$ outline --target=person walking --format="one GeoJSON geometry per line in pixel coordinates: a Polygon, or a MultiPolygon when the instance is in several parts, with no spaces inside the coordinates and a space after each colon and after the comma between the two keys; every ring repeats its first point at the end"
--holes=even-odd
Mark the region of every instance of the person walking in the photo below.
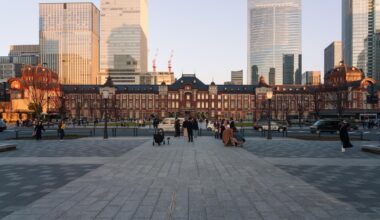
{"type": "Polygon", "coordinates": [[[154,129],[158,129],[159,121],[159,120],[156,116],[153,120],[153,125],[154,129]]]}
{"type": "Polygon", "coordinates": [[[65,130],[65,125],[64,120],[61,120],[58,125],[58,132],[60,140],[61,141],[63,141],[65,135],[64,128],[65,130]]]}
{"type": "Polygon", "coordinates": [[[174,124],[175,130],[175,137],[180,137],[180,122],[178,118],[176,118],[175,121],[175,126],[174,124]]]}
{"type": "Polygon", "coordinates": [[[199,126],[198,122],[196,118],[193,118],[191,122],[192,122],[192,126],[193,134],[195,133],[195,136],[196,138],[199,130],[199,126]]]}
{"type": "Polygon", "coordinates": [[[188,138],[188,142],[193,142],[193,133],[192,118],[188,118],[190,119],[186,119],[183,124],[184,129],[186,129],[188,138]]]}
{"type": "Polygon", "coordinates": [[[347,148],[352,148],[353,146],[350,141],[348,132],[349,126],[349,125],[345,119],[342,123],[342,124],[339,131],[340,137],[341,143],[342,141],[342,146],[341,150],[343,153],[345,152],[347,148]]]}
{"type": "Polygon", "coordinates": [[[37,123],[34,129],[34,132],[36,140],[41,140],[42,138],[42,131],[45,131],[44,127],[42,123],[42,121],[41,121],[37,123]]]}

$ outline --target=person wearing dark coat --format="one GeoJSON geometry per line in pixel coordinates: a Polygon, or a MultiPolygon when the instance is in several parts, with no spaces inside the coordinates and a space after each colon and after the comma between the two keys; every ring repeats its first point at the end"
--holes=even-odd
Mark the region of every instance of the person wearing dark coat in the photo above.
{"type": "Polygon", "coordinates": [[[192,118],[188,119],[190,120],[185,120],[183,124],[183,127],[186,128],[188,135],[188,142],[193,142],[193,127],[192,118]]]}
{"type": "Polygon", "coordinates": [[[196,135],[198,132],[199,128],[197,119],[193,118],[195,119],[192,119],[191,123],[192,121],[192,127],[196,135]]]}
{"type": "Polygon", "coordinates": [[[341,126],[339,131],[340,133],[340,139],[342,143],[342,152],[345,152],[346,150],[346,148],[352,148],[353,146],[350,141],[348,132],[349,126],[349,124],[345,121],[344,120],[341,126]]]}
{"type": "Polygon", "coordinates": [[[223,139],[223,133],[226,129],[226,125],[227,125],[225,120],[222,120],[220,127],[220,139],[223,139]]]}
{"type": "Polygon", "coordinates": [[[156,116],[153,120],[153,125],[154,129],[158,129],[159,121],[159,120],[156,116]]]}
{"type": "Polygon", "coordinates": [[[230,120],[230,127],[232,130],[235,126],[235,123],[232,117],[230,120]]]}
{"type": "Polygon", "coordinates": [[[180,122],[178,118],[175,120],[175,137],[179,137],[180,135],[180,122]]]}
{"type": "Polygon", "coordinates": [[[41,140],[42,138],[42,131],[45,131],[44,127],[42,123],[43,122],[39,122],[35,127],[34,129],[36,140],[41,140]]]}

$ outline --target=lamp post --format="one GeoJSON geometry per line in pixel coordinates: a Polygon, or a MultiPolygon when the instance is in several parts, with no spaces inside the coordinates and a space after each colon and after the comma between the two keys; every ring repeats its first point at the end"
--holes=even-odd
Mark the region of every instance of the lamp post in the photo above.
{"type": "Polygon", "coordinates": [[[267,97],[269,107],[268,110],[269,108],[268,117],[269,117],[268,122],[268,130],[267,139],[270,140],[272,139],[271,122],[271,104],[273,96],[273,91],[267,91],[266,95],[267,97]]]}
{"type": "Polygon", "coordinates": [[[110,98],[116,93],[116,89],[113,84],[111,77],[108,77],[106,82],[99,90],[100,93],[102,98],[104,99],[104,106],[105,116],[104,133],[104,137],[103,135],[104,140],[107,140],[108,138],[108,114],[107,110],[108,106],[107,103],[109,98],[110,98]]]}

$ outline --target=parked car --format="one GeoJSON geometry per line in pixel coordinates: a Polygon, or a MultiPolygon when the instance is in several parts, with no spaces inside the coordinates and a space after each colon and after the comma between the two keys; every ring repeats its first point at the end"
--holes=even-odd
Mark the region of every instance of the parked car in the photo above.
{"type": "MultiPolygon", "coordinates": [[[[273,131],[277,131],[282,132],[287,130],[287,123],[278,121],[271,121],[271,130],[273,131]]],[[[268,121],[266,120],[260,120],[255,124],[254,129],[260,131],[265,131],[269,130],[268,125],[268,121]]]]}
{"type": "MultiPolygon", "coordinates": [[[[170,131],[175,131],[175,126],[174,128],[175,122],[175,118],[165,118],[159,123],[158,128],[159,129],[163,129],[165,132],[170,131]]],[[[180,120],[180,125],[182,129],[182,125],[185,119],[183,118],[177,118],[180,120]]]]}
{"type": "Polygon", "coordinates": [[[2,132],[7,129],[6,122],[5,124],[4,120],[0,119],[0,132],[2,132]]]}
{"type": "MultiPolygon", "coordinates": [[[[331,133],[338,132],[340,128],[342,120],[334,119],[321,119],[316,122],[311,126],[310,127],[310,132],[312,133],[329,132],[331,133]]],[[[353,122],[348,121],[350,125],[350,130],[357,130],[358,128],[358,126],[353,122]]]]}

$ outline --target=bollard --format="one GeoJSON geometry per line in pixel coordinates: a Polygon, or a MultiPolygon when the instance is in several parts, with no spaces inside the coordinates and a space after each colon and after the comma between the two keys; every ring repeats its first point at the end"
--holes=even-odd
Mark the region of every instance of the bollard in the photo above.
{"type": "Polygon", "coordinates": [[[360,135],[360,140],[363,140],[363,132],[361,130],[360,135]]]}
{"type": "Polygon", "coordinates": [[[19,137],[19,131],[17,129],[15,132],[16,136],[16,141],[19,137]]]}

